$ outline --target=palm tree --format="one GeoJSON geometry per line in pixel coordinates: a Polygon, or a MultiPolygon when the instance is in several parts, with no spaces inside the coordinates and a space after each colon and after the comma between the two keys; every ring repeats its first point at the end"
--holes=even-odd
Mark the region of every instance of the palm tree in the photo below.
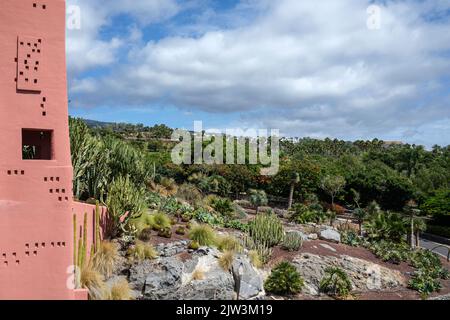
{"type": "Polygon", "coordinates": [[[266,193],[262,190],[255,190],[253,189],[249,191],[250,195],[250,202],[256,209],[256,215],[258,215],[258,211],[260,206],[262,206],[267,205],[268,201],[266,193]]]}
{"type": "Polygon", "coordinates": [[[353,216],[358,220],[359,230],[361,236],[363,235],[362,232],[362,224],[363,224],[365,219],[367,215],[367,213],[364,209],[360,208],[356,208],[353,213],[353,216]]]}
{"type": "Polygon", "coordinates": [[[291,180],[290,191],[288,205],[288,210],[290,210],[292,208],[293,200],[295,185],[299,183],[300,179],[300,177],[298,173],[294,173],[291,180]]]}
{"type": "Polygon", "coordinates": [[[415,220],[415,216],[419,214],[420,212],[421,211],[417,209],[417,203],[413,200],[409,200],[406,205],[404,209],[404,210],[408,215],[409,213],[410,227],[410,232],[409,236],[410,244],[411,248],[414,248],[415,244],[414,242],[415,226],[414,228],[415,220]]]}
{"type": "Polygon", "coordinates": [[[415,240],[416,247],[420,247],[420,236],[422,232],[426,231],[427,227],[427,225],[424,219],[422,218],[416,218],[414,221],[415,240]]]}

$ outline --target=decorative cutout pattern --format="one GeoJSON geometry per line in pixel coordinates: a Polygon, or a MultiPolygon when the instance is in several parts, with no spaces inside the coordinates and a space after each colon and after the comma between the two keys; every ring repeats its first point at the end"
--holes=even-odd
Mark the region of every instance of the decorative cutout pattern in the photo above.
{"type": "Polygon", "coordinates": [[[41,68],[40,63],[42,55],[41,53],[42,49],[42,39],[30,37],[20,36],[18,38],[17,69],[17,91],[29,91],[40,92],[40,85],[39,81],[40,69],[41,68]]]}
{"type": "Polygon", "coordinates": [[[39,9],[46,10],[47,7],[46,4],[40,4],[36,1],[37,2],[33,2],[33,8],[39,9]]]}
{"type": "Polygon", "coordinates": [[[23,170],[7,170],[6,173],[11,176],[12,175],[25,175],[25,171],[23,170]]]}
{"type": "MultiPolygon", "coordinates": [[[[25,246],[24,256],[20,258],[17,252],[6,253],[8,252],[2,252],[0,256],[0,267],[6,267],[11,266],[15,264],[17,266],[21,264],[22,259],[29,258],[33,256],[36,257],[39,255],[39,248],[42,250],[46,248],[46,244],[47,243],[43,242],[39,243],[37,242],[33,244],[34,250],[30,252],[30,243],[26,243],[25,246]]],[[[58,241],[56,242],[49,242],[52,248],[59,247],[57,248],[66,247],[66,241],[58,241]]]]}

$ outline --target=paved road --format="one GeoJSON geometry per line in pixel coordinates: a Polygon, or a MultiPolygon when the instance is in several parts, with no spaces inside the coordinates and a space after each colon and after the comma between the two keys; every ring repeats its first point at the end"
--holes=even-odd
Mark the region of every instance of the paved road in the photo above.
{"type": "MultiPolygon", "coordinates": [[[[437,246],[441,244],[437,243],[428,240],[422,239],[420,241],[420,246],[429,250],[431,250],[435,248],[437,246]]],[[[440,248],[434,250],[434,252],[439,254],[447,258],[448,253],[448,249],[442,247],[438,247],[440,248]]]]}

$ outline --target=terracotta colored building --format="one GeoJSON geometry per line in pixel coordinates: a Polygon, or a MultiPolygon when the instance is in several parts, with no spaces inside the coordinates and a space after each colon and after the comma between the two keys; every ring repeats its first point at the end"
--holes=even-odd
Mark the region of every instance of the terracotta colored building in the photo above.
{"type": "MultiPolygon", "coordinates": [[[[71,268],[73,257],[73,214],[76,214],[80,225],[85,211],[89,214],[89,222],[91,230],[93,207],[72,201],[72,168],[69,143],[65,45],[65,0],[1,0],[0,21],[0,227],[0,299],[86,299],[86,292],[82,290],[73,290],[71,268]]],[[[93,230],[89,231],[89,241],[92,241],[93,230]]]]}

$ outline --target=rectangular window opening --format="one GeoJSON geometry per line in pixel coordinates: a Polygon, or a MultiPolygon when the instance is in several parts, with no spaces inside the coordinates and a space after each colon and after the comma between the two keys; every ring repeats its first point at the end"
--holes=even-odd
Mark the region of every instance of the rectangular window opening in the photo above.
{"type": "Polygon", "coordinates": [[[53,160],[53,131],[49,130],[27,129],[22,129],[22,160],[53,160]]]}

